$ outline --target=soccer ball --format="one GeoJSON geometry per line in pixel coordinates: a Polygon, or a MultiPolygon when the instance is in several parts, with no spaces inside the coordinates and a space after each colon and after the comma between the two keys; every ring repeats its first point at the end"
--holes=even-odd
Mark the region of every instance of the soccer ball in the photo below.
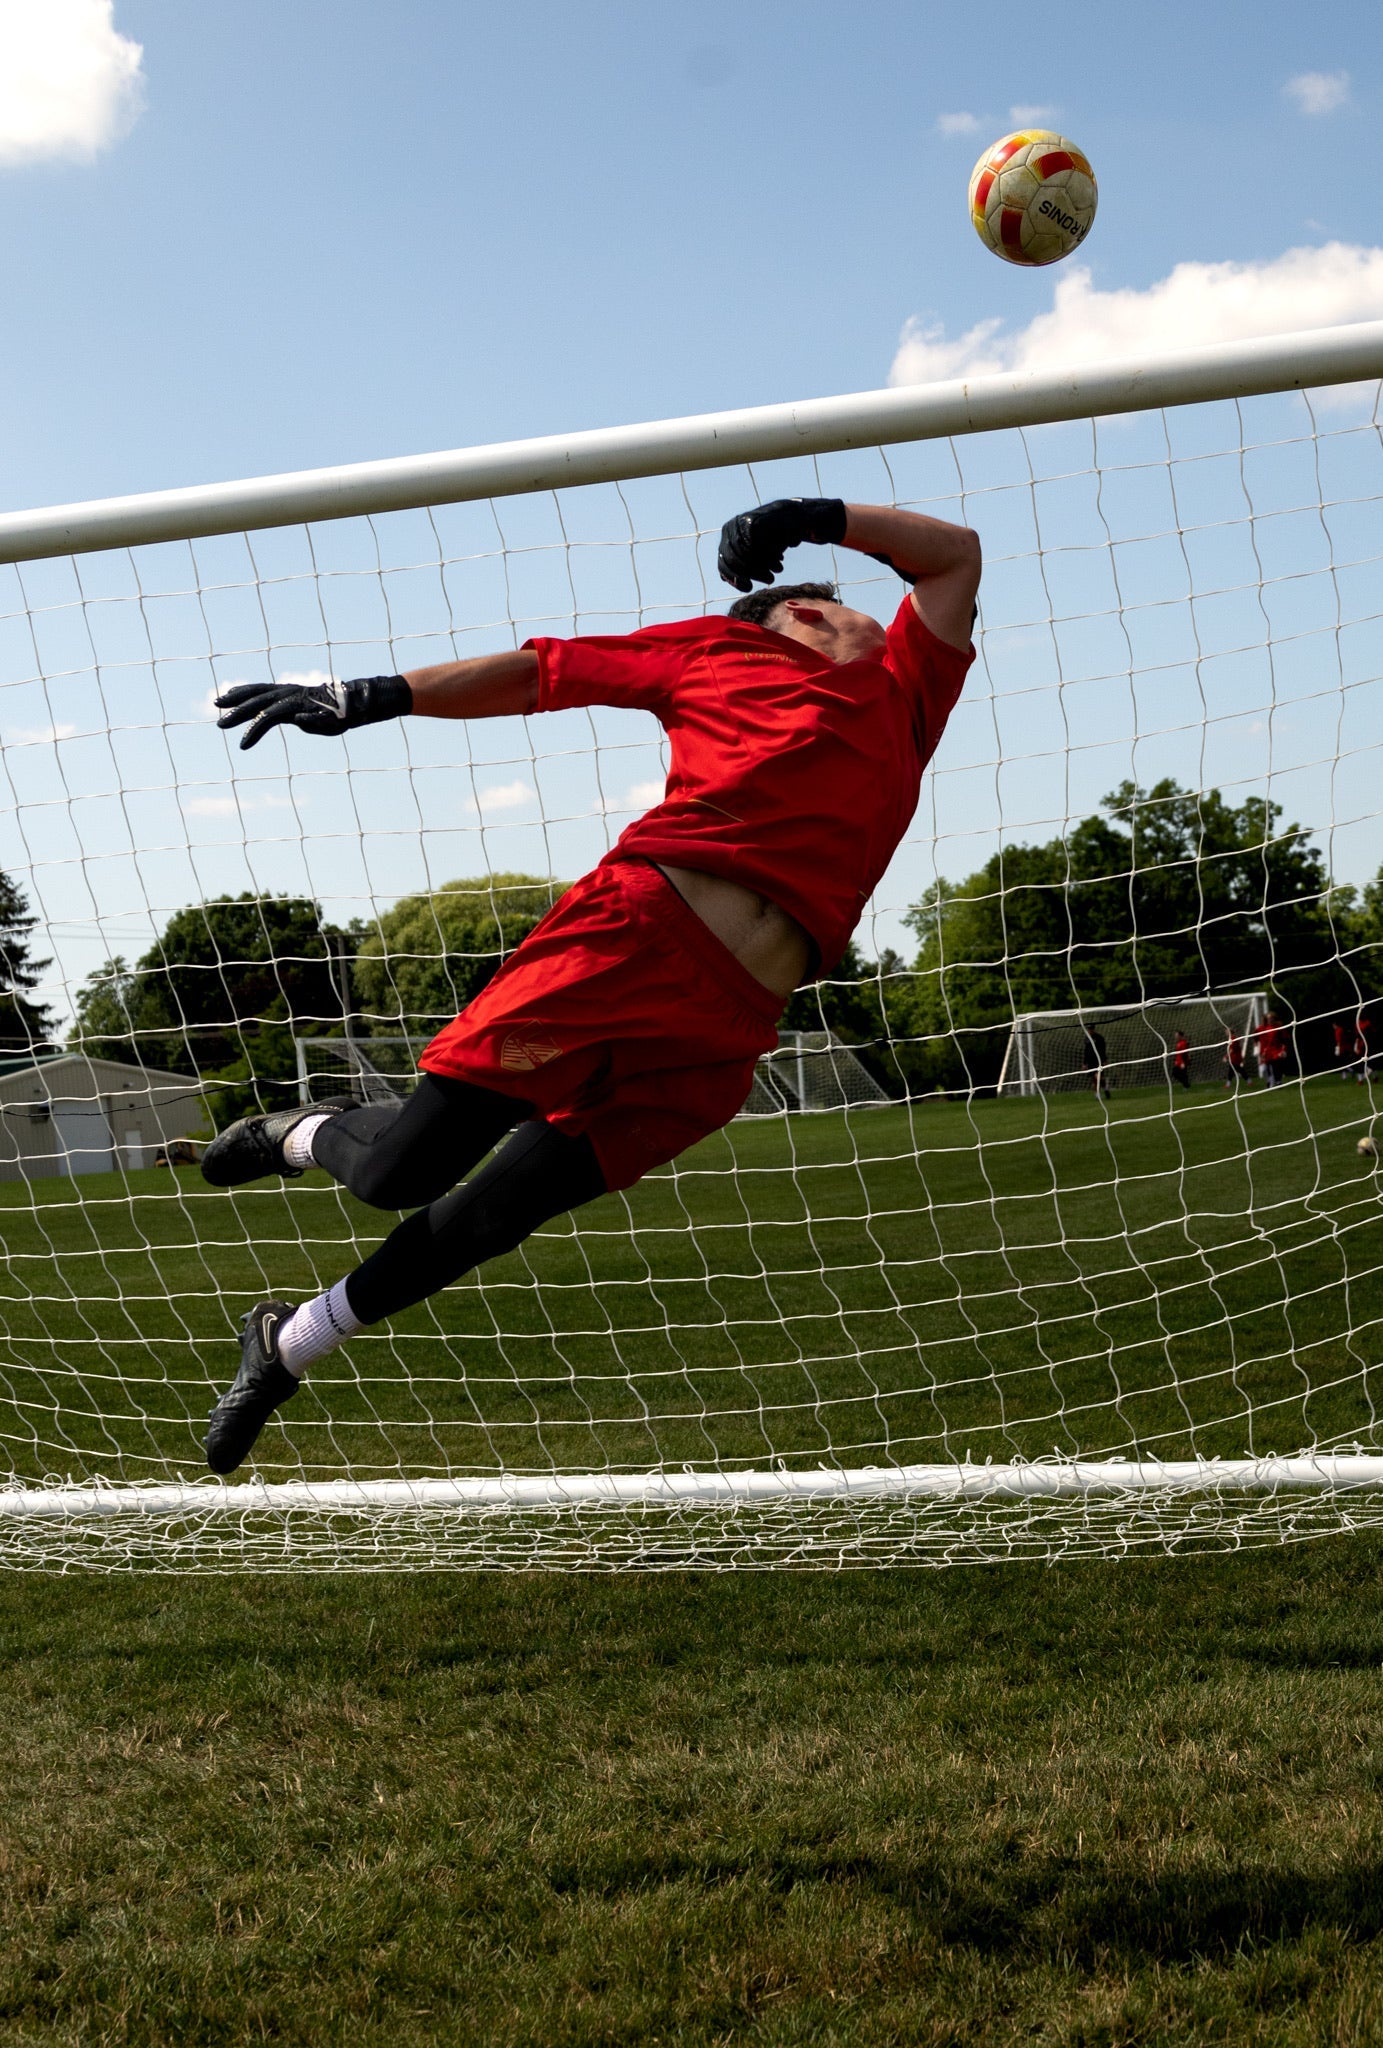
{"type": "Polygon", "coordinates": [[[1033,129],[1008,134],[986,151],[971,173],[969,196],[972,222],[979,237],[992,252],[1010,262],[1032,266],[1046,265],[1066,256],[1083,241],[1095,216],[1098,188],[1089,162],[1073,142],[1053,132],[1033,129]]]}
{"type": "Polygon", "coordinates": [[[1375,1138],[1371,1135],[1366,1134],[1357,1141],[1357,1150],[1360,1155],[1371,1158],[1377,1156],[1377,1144],[1375,1138]]]}

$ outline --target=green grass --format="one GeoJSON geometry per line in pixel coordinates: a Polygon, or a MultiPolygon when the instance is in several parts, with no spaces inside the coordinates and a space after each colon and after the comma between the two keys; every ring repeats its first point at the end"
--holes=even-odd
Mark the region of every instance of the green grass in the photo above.
{"type": "MultiPolygon", "coordinates": [[[[0,2042],[92,2048],[234,2043],[759,2044],[1350,2044],[1383,2039],[1382,1536],[1372,1535],[1200,1561],[828,1575],[226,1577],[0,1575],[0,2042]]],[[[1353,1144],[1369,1112],[1361,1091],[1323,1084],[1277,1097],[1089,1100],[941,1105],[734,1128],[631,1197],[602,1203],[336,1360],[265,1439],[265,1475],[820,1457],[1040,1455],[1051,1448],[1236,1451],[1374,1436],[1382,1251],[1376,1175],[1353,1144]]],[[[333,1279],[381,1224],[320,1181],[219,1196],[188,1175],[0,1189],[0,1434],[21,1476],[196,1474],[209,1394],[233,1369],[233,1318],[252,1299],[333,1279]]]]}
{"type": "MultiPolygon", "coordinates": [[[[259,1470],[271,1477],[744,1464],[1033,1457],[1051,1453],[1240,1454],[1373,1439],[1383,1389],[1378,1373],[1383,1227],[1375,1172],[1353,1143],[1370,1118],[1365,1093],[1332,1081],[1235,1099],[1205,1091],[1167,1108],[1165,1093],[925,1106],[735,1126],[632,1192],[597,1204],[315,1369],[309,1389],[262,1439],[259,1470]]],[[[0,1445],[17,1474],[154,1478],[200,1471],[205,1413],[235,1367],[234,1319],[264,1294],[301,1295],[340,1276],[385,1225],[318,1176],[224,1195],[207,1189],[193,1170],[0,1189],[0,1445]]]]}
{"type": "Polygon", "coordinates": [[[1377,1733],[1383,1700],[1382,1540],[1364,1537],[1210,1562],[799,1578],[432,1578],[274,1582],[0,1578],[0,2039],[9,2044],[350,2044],[933,2044],[1358,2044],[1383,2037],[1383,1825],[1377,1733]]]}

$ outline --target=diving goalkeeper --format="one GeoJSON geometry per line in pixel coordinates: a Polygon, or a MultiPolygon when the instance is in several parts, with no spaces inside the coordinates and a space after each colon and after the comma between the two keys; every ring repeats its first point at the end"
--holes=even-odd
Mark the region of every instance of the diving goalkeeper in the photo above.
{"type": "Polygon", "coordinates": [[[248,1117],[217,1136],[202,1158],[205,1179],[222,1188],[319,1166],[367,1204],[414,1211],[350,1274],[306,1305],[261,1301],[244,1318],[240,1371],[212,1415],[206,1450],[213,1471],[233,1472],[309,1366],[361,1331],[429,1296],[563,1212],[630,1184],[728,1122],[741,1109],[791,991],[834,967],[916,809],[921,779],[968,672],[981,551],[974,532],[927,516],[827,499],[778,500],[734,517],[721,531],[720,575],[745,594],[723,615],[652,626],[616,637],[536,638],[518,650],[385,677],[314,685],[237,685],[218,698],[222,727],[246,726],[242,748],[281,724],[326,737],[400,715],[476,719],[595,705],[651,710],[667,732],[672,760],[664,800],[627,829],[611,853],[565,893],[469,1006],[426,1047],[416,1092],[401,1106],[355,1106],[345,1099],[248,1117]],[[847,607],[828,583],[773,584],[788,549],[803,542],[843,545],[881,560],[912,585],[890,626],[847,607]]]}

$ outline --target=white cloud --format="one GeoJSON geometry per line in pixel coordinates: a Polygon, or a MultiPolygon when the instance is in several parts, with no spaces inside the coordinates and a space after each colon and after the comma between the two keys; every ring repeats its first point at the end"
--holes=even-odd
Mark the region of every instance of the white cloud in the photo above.
{"type": "Polygon", "coordinates": [[[1058,118],[1059,109],[1046,105],[1019,104],[1009,108],[1009,117],[1019,127],[1050,124],[1058,118]]]}
{"type": "Polygon", "coordinates": [[[1263,262],[1184,263],[1146,289],[1097,290],[1087,269],[1072,266],[1055,281],[1052,307],[1015,332],[1005,332],[1000,318],[984,319],[954,341],[947,338],[939,321],[914,318],[905,329],[890,372],[890,384],[904,385],[965,376],[1047,370],[1383,317],[1383,250],[1333,242],[1317,248],[1300,248],[1263,262]]]}
{"type": "Polygon", "coordinates": [[[1304,72],[1289,79],[1283,89],[1285,95],[1295,101],[1299,112],[1307,116],[1322,116],[1335,111],[1348,102],[1350,79],[1348,71],[1342,70],[1333,73],[1304,72]]]}
{"type": "Polygon", "coordinates": [[[936,123],[937,131],[944,137],[973,134],[979,127],[979,120],[973,113],[961,111],[940,115],[936,123]]]}
{"type": "Polygon", "coordinates": [[[0,0],[0,165],[17,165],[55,158],[87,159],[125,135],[142,107],[142,46],[115,31],[112,0],[0,0]]]}
{"type": "Polygon", "coordinates": [[[291,808],[290,800],[286,797],[264,793],[257,796],[241,796],[207,797],[192,799],[183,804],[182,809],[186,815],[209,816],[235,815],[246,811],[291,808]]]}
{"type": "Polygon", "coordinates": [[[520,780],[506,784],[493,786],[478,791],[476,798],[468,801],[467,808],[473,813],[487,814],[494,811],[503,811],[521,808],[536,800],[536,793],[532,786],[520,780]]]}
{"type": "Polygon", "coordinates": [[[660,779],[633,784],[621,797],[605,797],[596,804],[597,813],[609,814],[641,813],[662,800],[666,793],[666,783],[660,779]]]}
{"type": "Polygon", "coordinates": [[[71,737],[77,732],[76,724],[53,724],[38,728],[12,728],[5,734],[5,744],[13,746],[20,746],[52,744],[71,737]]]}

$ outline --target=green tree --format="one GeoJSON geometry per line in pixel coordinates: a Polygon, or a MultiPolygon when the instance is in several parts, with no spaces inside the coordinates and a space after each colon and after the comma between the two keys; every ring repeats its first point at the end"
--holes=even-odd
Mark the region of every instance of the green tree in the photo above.
{"type": "Polygon", "coordinates": [[[455,1015],[474,997],[562,894],[566,884],[522,874],[503,873],[453,881],[432,892],[405,897],[380,918],[358,949],[353,979],[365,1030],[377,1032],[429,1030],[455,1015]]]}
{"type": "Polygon", "coordinates": [[[176,912],[155,944],[131,967],[119,956],[89,977],[79,994],[69,1042],[93,1054],[137,1062],[225,1083],[211,1100],[218,1123],[254,1108],[281,1105],[296,1088],[295,1034],[337,1032],[342,1026],[342,1000],[319,906],[308,898],[248,895],[204,903],[176,912]]]}
{"type": "Polygon", "coordinates": [[[52,963],[47,959],[37,960],[32,957],[30,935],[37,923],[19,886],[7,875],[0,872],[0,1052],[11,1055],[41,1050],[51,1043],[51,1015],[46,1005],[34,1002],[30,993],[38,984],[42,970],[52,963]]]}
{"type": "Polygon", "coordinates": [[[913,980],[900,988],[889,1009],[895,1034],[908,1042],[901,1057],[913,1085],[991,1085],[997,1076],[1014,1014],[1220,990],[1266,988],[1287,1020],[1303,1019],[1297,1045],[1309,1065],[1321,1057],[1326,1014],[1348,1000],[1349,975],[1342,958],[1353,940],[1355,912],[1345,893],[1334,889],[1321,853],[1299,825],[1281,826],[1282,808],[1256,797],[1234,808],[1215,790],[1195,794],[1166,779],[1146,791],[1126,782],[1104,800],[1103,810],[1046,844],[1005,848],[959,886],[939,883],[907,916],[920,942],[913,980]]]}
{"type": "Polygon", "coordinates": [[[884,1088],[895,1094],[903,1093],[905,1082],[892,1051],[886,1008],[890,991],[906,971],[901,956],[886,948],[878,961],[867,961],[852,940],[829,977],[799,989],[790,997],[781,1021],[784,1030],[818,1031],[829,1030],[856,1050],[857,1056],[884,1088]]]}
{"type": "Polygon", "coordinates": [[[1383,867],[1364,889],[1351,923],[1352,944],[1348,965],[1364,999],[1375,1004],[1383,995],[1383,867]]]}

